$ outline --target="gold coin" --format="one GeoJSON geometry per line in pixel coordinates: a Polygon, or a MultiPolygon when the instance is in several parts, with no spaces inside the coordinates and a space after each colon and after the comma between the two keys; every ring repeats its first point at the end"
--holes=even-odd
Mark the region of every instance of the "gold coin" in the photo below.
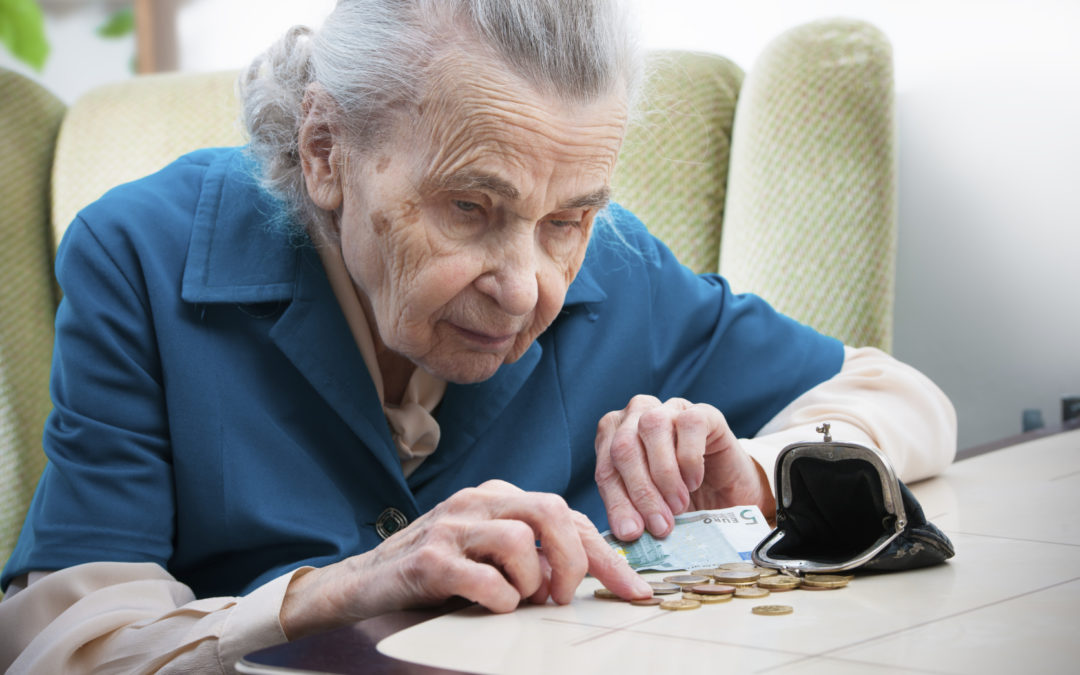
{"type": "Polygon", "coordinates": [[[716,569],[728,571],[755,571],[756,567],[753,563],[747,562],[732,562],[718,565],[716,569]]]}
{"type": "Polygon", "coordinates": [[[832,588],[840,588],[846,586],[852,578],[848,576],[810,574],[804,576],[800,584],[805,587],[832,588]]]}
{"type": "Polygon", "coordinates": [[[773,616],[789,614],[793,613],[793,607],[786,605],[757,605],[752,608],[752,613],[759,615],[768,615],[773,616]]]}
{"type": "Polygon", "coordinates": [[[702,584],[689,587],[683,591],[688,590],[695,593],[705,595],[731,595],[735,590],[735,586],[720,584],[702,584]]]}
{"type": "Polygon", "coordinates": [[[703,604],[717,604],[730,601],[734,594],[712,595],[708,595],[685,591],[681,594],[683,599],[698,601],[703,604]]]}
{"type": "Polygon", "coordinates": [[[697,609],[701,606],[701,602],[696,600],[671,598],[665,600],[659,605],[661,609],[673,611],[697,609]]]}
{"type": "Polygon", "coordinates": [[[679,585],[665,582],[654,582],[650,581],[649,584],[652,588],[655,595],[666,595],[676,593],[682,588],[679,585]]]}
{"type": "Polygon", "coordinates": [[[707,576],[686,574],[684,575],[672,575],[664,578],[663,581],[674,584],[676,584],[681,587],[707,583],[711,580],[707,576]]]}
{"type": "Polygon", "coordinates": [[[761,575],[757,572],[752,570],[725,570],[720,573],[713,576],[714,580],[720,583],[729,584],[751,584],[757,581],[761,575]]]}
{"type": "Polygon", "coordinates": [[[754,571],[758,571],[762,579],[763,578],[779,575],[779,571],[775,569],[769,568],[759,567],[755,567],[754,571]]]}
{"type": "Polygon", "coordinates": [[[620,600],[622,599],[612,591],[606,588],[599,588],[594,591],[594,597],[601,599],[608,600],[620,600]]]}
{"type": "Polygon", "coordinates": [[[737,588],[734,593],[734,597],[756,599],[765,597],[769,595],[770,591],[764,588],[752,587],[747,588],[737,588]]]}
{"type": "Polygon", "coordinates": [[[643,599],[631,600],[630,604],[638,606],[655,606],[660,605],[663,601],[663,599],[655,596],[643,599]]]}
{"type": "Polygon", "coordinates": [[[758,587],[767,589],[771,591],[787,591],[792,590],[800,585],[800,580],[794,577],[783,575],[776,575],[759,579],[757,583],[758,587]]]}

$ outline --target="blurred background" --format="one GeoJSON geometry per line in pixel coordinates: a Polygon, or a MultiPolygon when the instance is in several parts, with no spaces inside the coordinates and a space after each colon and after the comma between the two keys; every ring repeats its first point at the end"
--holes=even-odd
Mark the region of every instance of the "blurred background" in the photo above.
{"type": "MultiPolygon", "coordinates": [[[[894,355],[929,374],[953,400],[958,411],[961,449],[1020,432],[1023,410],[1037,411],[1050,426],[1062,420],[1062,396],[1080,394],[1080,134],[1075,128],[1080,112],[1080,0],[1064,0],[637,0],[647,46],[721,53],[749,71],[763,46],[786,29],[817,18],[844,16],[870,21],[887,33],[894,47],[900,163],[899,247],[896,290],[894,355]]],[[[40,23],[48,46],[11,42],[12,19],[0,15],[0,65],[36,78],[69,104],[92,87],[144,73],[164,71],[211,71],[240,68],[293,24],[319,25],[335,3],[329,0],[3,0],[2,7],[28,6],[41,14],[14,18],[21,25],[40,23]]]]}

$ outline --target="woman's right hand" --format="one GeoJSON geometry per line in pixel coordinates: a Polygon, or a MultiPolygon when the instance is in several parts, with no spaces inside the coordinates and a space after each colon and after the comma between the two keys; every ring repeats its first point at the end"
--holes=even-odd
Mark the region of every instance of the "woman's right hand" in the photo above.
{"type": "Polygon", "coordinates": [[[568,604],[586,573],[590,573],[612,591],[627,599],[650,597],[651,589],[603,539],[586,516],[570,509],[562,498],[554,494],[527,492],[503,481],[489,481],[478,487],[461,490],[371,551],[294,577],[286,592],[279,619],[289,640],[395,610],[436,604],[458,595],[499,613],[513,611],[524,599],[541,604],[549,598],[560,604],[568,604]]]}

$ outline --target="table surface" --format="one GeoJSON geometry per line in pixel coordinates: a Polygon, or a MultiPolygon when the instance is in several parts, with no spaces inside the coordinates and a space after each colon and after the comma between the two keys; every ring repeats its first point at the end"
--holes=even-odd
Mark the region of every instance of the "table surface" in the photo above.
{"type": "Polygon", "coordinates": [[[739,599],[690,611],[673,612],[592,598],[597,581],[587,577],[570,606],[524,606],[512,614],[494,615],[476,607],[397,613],[326,634],[255,652],[238,664],[241,673],[321,672],[326,673],[431,673],[453,671],[514,674],[619,672],[648,673],[702,669],[785,674],[1076,672],[1080,651],[1080,518],[1076,514],[1080,483],[1080,430],[1072,430],[987,453],[954,464],[941,476],[912,486],[928,518],[951,537],[958,555],[943,566],[892,574],[860,575],[845,589],[826,592],[791,591],[755,601],[739,599]],[[760,616],[750,613],[755,604],[787,604],[795,609],[789,616],[760,616]]]}

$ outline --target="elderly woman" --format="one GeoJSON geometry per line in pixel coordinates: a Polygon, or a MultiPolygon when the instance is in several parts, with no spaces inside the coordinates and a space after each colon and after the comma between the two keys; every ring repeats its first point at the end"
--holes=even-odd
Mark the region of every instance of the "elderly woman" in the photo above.
{"type": "Polygon", "coordinates": [[[116,189],[78,215],[61,244],[56,270],[65,295],[58,317],[52,388],[55,406],[43,438],[50,460],[3,582],[8,595],[0,606],[0,666],[54,673],[88,669],[220,671],[253,649],[401,608],[463,596],[497,612],[511,611],[522,601],[567,603],[587,572],[625,598],[648,596],[651,590],[604,544],[598,526],[627,539],[671,532],[674,513],[752,503],[769,515],[776,508],[766,471],[783,445],[806,437],[817,420],[830,419],[837,437],[881,447],[908,481],[932,474],[951,461],[955,441],[952,407],[926,378],[877,351],[852,349],[779,315],[757,297],[733,295],[722,278],[693,275],[629,213],[609,202],[609,187],[639,79],[638,57],[620,4],[598,0],[342,0],[317,34],[296,28],[251,67],[241,84],[250,147],[196,151],[150,177],[116,189]]]}

